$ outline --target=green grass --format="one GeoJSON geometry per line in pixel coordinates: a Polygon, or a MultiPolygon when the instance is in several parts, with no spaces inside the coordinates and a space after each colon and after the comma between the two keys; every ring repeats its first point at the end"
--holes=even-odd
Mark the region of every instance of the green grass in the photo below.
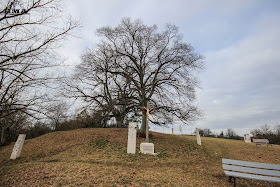
{"type": "MultiPolygon", "coordinates": [[[[202,138],[202,146],[196,145],[196,140],[194,136],[177,136],[154,133],[151,142],[155,144],[155,152],[160,153],[156,156],[142,154],[138,152],[134,155],[126,153],[127,137],[127,129],[80,129],[78,130],[51,133],[37,138],[25,141],[22,152],[21,157],[15,160],[9,160],[14,144],[0,148],[0,186],[102,186],[215,186],[233,186],[227,182],[228,179],[223,172],[221,163],[221,159],[225,158],[276,164],[280,164],[280,145],[274,145],[274,150],[265,148],[257,149],[253,143],[249,144],[242,141],[210,138],[202,138]]],[[[277,184],[245,179],[237,179],[238,186],[277,186],[277,184]]],[[[143,138],[137,138],[137,150],[139,150],[140,143],[145,141],[143,138]]]]}

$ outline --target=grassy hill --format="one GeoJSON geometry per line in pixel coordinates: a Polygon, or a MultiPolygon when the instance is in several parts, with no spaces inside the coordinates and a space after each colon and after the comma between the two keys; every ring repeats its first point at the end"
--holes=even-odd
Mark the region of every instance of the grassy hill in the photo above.
{"type": "MultiPolygon", "coordinates": [[[[202,146],[196,145],[196,140],[194,136],[181,136],[152,133],[151,142],[155,144],[155,152],[161,153],[156,156],[139,154],[131,155],[126,154],[127,136],[127,129],[95,129],[81,129],[70,131],[64,131],[51,133],[34,139],[26,140],[20,158],[16,160],[9,160],[14,144],[0,148],[0,186],[76,186],[80,185],[85,186],[126,186],[233,186],[227,182],[228,178],[224,175],[221,164],[221,158],[237,159],[247,161],[252,161],[276,164],[280,164],[280,146],[275,144],[274,149],[256,148],[254,143],[249,144],[242,141],[211,138],[202,138],[202,146]]],[[[262,182],[244,179],[237,179],[237,186],[276,186],[280,184],[262,182]]],[[[139,144],[145,140],[142,138],[137,138],[137,150],[139,150],[139,144]]]]}

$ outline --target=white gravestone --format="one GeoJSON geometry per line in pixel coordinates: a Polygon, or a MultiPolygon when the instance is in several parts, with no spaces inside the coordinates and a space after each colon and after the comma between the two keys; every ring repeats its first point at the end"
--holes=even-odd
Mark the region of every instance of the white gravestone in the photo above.
{"type": "Polygon", "coordinates": [[[251,143],[251,138],[249,134],[244,134],[244,141],[247,143],[251,143]]]}
{"type": "Polygon", "coordinates": [[[140,149],[141,153],[146,154],[158,155],[156,154],[158,153],[154,153],[154,144],[152,143],[148,143],[144,142],[140,144],[140,149]]]}
{"type": "Polygon", "coordinates": [[[11,155],[10,159],[15,159],[19,157],[22,149],[23,145],[26,135],[27,134],[20,134],[18,137],[18,138],[14,146],[13,151],[11,155]]]}
{"type": "Polygon", "coordinates": [[[196,128],[196,132],[197,144],[201,146],[201,137],[200,137],[198,128],[196,128]]]}
{"type": "Polygon", "coordinates": [[[136,141],[137,127],[137,123],[135,122],[129,122],[128,135],[127,151],[127,153],[134,154],[136,153],[136,141]]]}

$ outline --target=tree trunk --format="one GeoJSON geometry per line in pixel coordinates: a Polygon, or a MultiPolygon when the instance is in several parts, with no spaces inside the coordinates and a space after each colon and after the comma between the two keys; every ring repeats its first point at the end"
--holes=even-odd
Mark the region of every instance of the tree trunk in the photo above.
{"type": "Polygon", "coordinates": [[[116,128],[121,128],[123,124],[124,118],[122,117],[117,117],[116,119],[117,123],[116,124],[116,128]]]}
{"type": "Polygon", "coordinates": [[[146,133],[146,125],[147,119],[146,110],[143,110],[142,113],[142,123],[140,131],[141,129],[141,133],[147,134],[146,133]]]}
{"type": "Polygon", "coordinates": [[[102,120],[101,123],[102,124],[103,122],[103,128],[106,128],[107,126],[107,121],[106,120],[102,120]]]}
{"type": "Polygon", "coordinates": [[[3,125],[1,131],[1,140],[0,145],[4,145],[6,141],[5,134],[6,129],[3,125]]]}

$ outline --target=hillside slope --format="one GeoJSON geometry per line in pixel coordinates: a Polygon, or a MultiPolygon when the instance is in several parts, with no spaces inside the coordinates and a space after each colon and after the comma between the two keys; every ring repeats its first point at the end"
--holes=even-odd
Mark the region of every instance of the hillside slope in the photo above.
{"type": "MultiPolygon", "coordinates": [[[[23,147],[22,153],[20,158],[16,160],[9,160],[14,144],[0,148],[0,186],[76,186],[80,185],[85,186],[126,186],[233,186],[227,182],[228,178],[224,175],[221,164],[221,158],[227,158],[276,164],[280,164],[280,146],[275,144],[274,149],[256,148],[254,144],[247,144],[242,141],[211,138],[202,138],[202,146],[196,145],[196,141],[194,136],[185,136],[167,135],[153,132],[151,142],[155,144],[155,152],[161,153],[156,156],[139,154],[131,155],[126,154],[127,136],[127,129],[95,129],[81,129],[70,131],[54,132],[34,139],[26,140],[23,147]]],[[[238,186],[275,186],[278,184],[241,179],[237,179],[238,186]]],[[[139,144],[145,140],[142,138],[137,138],[137,150],[139,150],[139,144]]]]}

